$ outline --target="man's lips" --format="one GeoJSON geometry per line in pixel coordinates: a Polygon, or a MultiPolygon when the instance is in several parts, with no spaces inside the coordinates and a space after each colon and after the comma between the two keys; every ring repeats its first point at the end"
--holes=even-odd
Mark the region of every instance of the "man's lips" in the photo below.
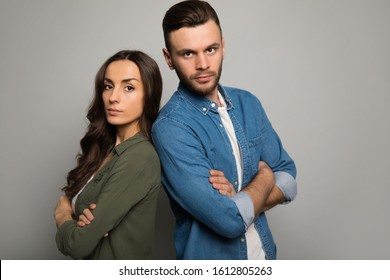
{"type": "Polygon", "coordinates": [[[213,75],[211,74],[205,74],[207,75],[203,75],[195,76],[194,78],[195,80],[201,83],[205,83],[208,82],[212,79],[213,75]]]}

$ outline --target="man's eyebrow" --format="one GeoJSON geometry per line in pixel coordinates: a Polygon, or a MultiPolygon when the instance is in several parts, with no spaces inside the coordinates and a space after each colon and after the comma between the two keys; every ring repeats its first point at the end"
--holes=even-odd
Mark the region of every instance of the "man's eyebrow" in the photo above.
{"type": "Polygon", "coordinates": [[[217,48],[218,48],[222,45],[219,43],[214,43],[210,45],[205,49],[214,48],[212,47],[217,48]]]}
{"type": "Polygon", "coordinates": [[[181,54],[189,52],[191,52],[191,53],[195,51],[191,49],[183,49],[176,51],[177,54],[181,54]]]}
{"type": "MultiPolygon", "coordinates": [[[[191,53],[195,52],[197,52],[192,49],[181,49],[176,52],[177,54],[181,54],[189,52],[191,53]]],[[[222,45],[221,44],[216,42],[214,43],[213,43],[207,46],[204,50],[206,50],[210,48],[218,48],[222,45]]]]}

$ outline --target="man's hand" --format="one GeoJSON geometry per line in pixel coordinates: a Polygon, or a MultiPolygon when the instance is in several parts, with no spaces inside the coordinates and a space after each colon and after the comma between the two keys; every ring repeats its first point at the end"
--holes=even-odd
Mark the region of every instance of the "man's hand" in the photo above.
{"type": "Polygon", "coordinates": [[[218,190],[220,194],[225,195],[230,198],[234,196],[236,192],[233,186],[227,179],[222,171],[216,170],[210,170],[210,174],[209,181],[212,185],[214,189],[218,190]]]}
{"type": "Polygon", "coordinates": [[[56,222],[58,226],[62,225],[65,222],[69,220],[73,220],[73,212],[71,204],[68,198],[64,195],[61,195],[56,205],[54,213],[54,217],[56,222]]]}

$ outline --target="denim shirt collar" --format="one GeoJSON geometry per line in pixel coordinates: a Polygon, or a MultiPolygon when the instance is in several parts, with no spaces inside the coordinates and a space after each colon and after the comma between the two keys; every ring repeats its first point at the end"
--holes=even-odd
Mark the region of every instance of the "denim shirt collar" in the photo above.
{"type": "MultiPolygon", "coordinates": [[[[180,83],[177,90],[180,95],[189,103],[195,108],[203,114],[206,115],[210,111],[215,112],[213,113],[218,113],[218,108],[217,104],[213,101],[205,97],[197,95],[192,93],[181,83],[180,83]]],[[[222,85],[218,84],[218,90],[226,101],[227,110],[234,108],[232,101],[229,97],[222,85]]]]}

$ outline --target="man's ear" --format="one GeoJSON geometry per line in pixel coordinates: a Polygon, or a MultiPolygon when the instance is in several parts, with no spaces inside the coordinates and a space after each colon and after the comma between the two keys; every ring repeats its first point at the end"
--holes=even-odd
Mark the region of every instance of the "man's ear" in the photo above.
{"type": "Polygon", "coordinates": [[[222,45],[223,57],[222,55],[223,59],[225,55],[225,41],[223,36],[222,38],[222,45]]]}
{"type": "Polygon", "coordinates": [[[170,70],[174,70],[174,66],[173,66],[170,53],[167,48],[163,48],[163,53],[165,60],[167,64],[170,69],[170,70]]]}

